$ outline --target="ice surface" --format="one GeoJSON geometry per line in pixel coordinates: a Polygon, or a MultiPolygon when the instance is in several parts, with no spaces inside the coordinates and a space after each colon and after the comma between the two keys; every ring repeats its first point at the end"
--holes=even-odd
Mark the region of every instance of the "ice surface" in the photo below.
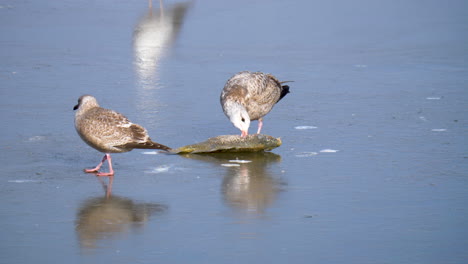
{"type": "MultiPolygon", "coordinates": [[[[2,263],[54,263],[64,259],[68,263],[204,263],[258,262],[273,264],[286,263],[465,263],[467,258],[468,220],[466,123],[468,94],[468,54],[467,49],[468,1],[297,1],[293,4],[283,1],[224,2],[220,1],[152,1],[151,9],[145,1],[50,1],[0,1],[1,32],[0,77],[2,84],[0,99],[0,120],[4,125],[0,139],[2,169],[0,182],[2,263]],[[115,177],[99,177],[82,172],[100,161],[103,155],[82,142],[74,129],[72,109],[81,94],[92,93],[102,106],[118,111],[145,128],[154,140],[174,147],[198,142],[217,135],[240,133],[224,115],[219,103],[220,92],[230,76],[244,70],[269,72],[288,84],[292,92],[282,99],[265,118],[263,131],[283,140],[283,146],[272,151],[170,155],[151,149],[112,155],[115,177]],[[95,248],[87,249],[83,246],[78,225],[83,205],[94,199],[99,202],[95,209],[111,208],[115,218],[97,216],[90,221],[91,235],[101,235],[95,248]],[[177,13],[171,25],[156,36],[150,32],[150,47],[157,49],[143,54],[138,43],[145,31],[141,23],[164,19],[160,25],[168,26],[171,3],[191,2],[187,17],[177,13]],[[172,47],[157,48],[157,39],[165,36],[167,29],[173,29],[172,47]],[[113,235],[94,229],[99,223],[112,229],[113,235]],[[150,204],[160,203],[170,209],[165,214],[150,204]],[[236,159],[253,161],[249,163],[229,162],[236,159]],[[108,225],[112,220],[121,220],[123,224],[108,225]],[[168,51],[157,58],[155,54],[163,49],[168,51]],[[151,215],[134,213],[155,210],[151,215]],[[105,199],[111,189],[114,199],[105,199]]],[[[250,123],[250,132],[255,133],[258,121],[250,123]]],[[[102,171],[109,171],[106,161],[102,171]]]]}

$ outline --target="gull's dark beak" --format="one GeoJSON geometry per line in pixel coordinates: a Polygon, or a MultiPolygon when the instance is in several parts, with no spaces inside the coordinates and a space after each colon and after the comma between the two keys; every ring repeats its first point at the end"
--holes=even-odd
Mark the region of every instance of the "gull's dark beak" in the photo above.
{"type": "Polygon", "coordinates": [[[79,104],[78,104],[74,106],[73,109],[73,110],[77,110],[79,106],[79,104]]]}

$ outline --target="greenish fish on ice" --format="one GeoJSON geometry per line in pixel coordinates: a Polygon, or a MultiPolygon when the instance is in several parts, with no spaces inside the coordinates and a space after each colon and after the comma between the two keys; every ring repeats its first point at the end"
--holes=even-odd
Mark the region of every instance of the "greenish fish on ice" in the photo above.
{"type": "Polygon", "coordinates": [[[191,153],[205,153],[228,152],[248,152],[269,151],[280,146],[282,142],[280,138],[275,138],[269,135],[257,134],[252,134],[244,137],[237,135],[223,135],[210,138],[203,142],[184,146],[174,149],[169,150],[170,153],[178,154],[191,153]]]}

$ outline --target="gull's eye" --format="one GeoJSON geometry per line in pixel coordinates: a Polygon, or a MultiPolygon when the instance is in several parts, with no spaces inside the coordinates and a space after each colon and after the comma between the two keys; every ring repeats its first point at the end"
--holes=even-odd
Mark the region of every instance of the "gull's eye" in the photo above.
{"type": "Polygon", "coordinates": [[[242,120],[240,121],[245,122],[245,119],[243,118],[240,119],[242,120]]]}

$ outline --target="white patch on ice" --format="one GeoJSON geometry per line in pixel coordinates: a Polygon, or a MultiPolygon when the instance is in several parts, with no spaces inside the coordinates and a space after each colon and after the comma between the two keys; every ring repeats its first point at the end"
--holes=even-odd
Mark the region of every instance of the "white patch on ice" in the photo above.
{"type": "Polygon", "coordinates": [[[155,155],[159,154],[159,151],[145,151],[147,152],[142,152],[142,154],[149,155],[155,155]]]}
{"type": "Polygon", "coordinates": [[[300,153],[295,155],[295,156],[300,158],[305,157],[309,157],[314,156],[319,154],[316,152],[302,152],[300,153]]]}
{"type": "Polygon", "coordinates": [[[427,120],[424,116],[420,116],[419,119],[423,121],[427,121],[427,120]]]}
{"type": "Polygon", "coordinates": [[[440,97],[428,97],[425,99],[430,100],[439,100],[442,98],[440,97]]]}
{"type": "Polygon", "coordinates": [[[314,126],[296,126],[295,129],[300,130],[315,129],[319,127],[314,126]]]}
{"type": "Polygon", "coordinates": [[[340,150],[328,149],[324,149],[319,151],[322,153],[335,153],[339,151],[340,150]]]}
{"type": "Polygon", "coordinates": [[[446,129],[433,129],[430,131],[437,132],[443,132],[448,130],[446,129]]]}
{"type": "Polygon", "coordinates": [[[146,173],[151,173],[155,174],[162,173],[170,171],[168,170],[173,166],[167,165],[163,165],[156,167],[149,171],[146,171],[146,173]]]}
{"type": "Polygon", "coordinates": [[[221,166],[228,167],[237,167],[241,165],[239,164],[235,164],[229,163],[231,164],[221,164],[221,166]]]}
{"type": "Polygon", "coordinates": [[[8,180],[9,183],[31,183],[38,182],[40,181],[34,180],[8,180]]]}
{"type": "Polygon", "coordinates": [[[239,160],[235,159],[237,160],[229,160],[229,162],[236,163],[249,163],[253,161],[248,160],[239,160]]]}
{"type": "Polygon", "coordinates": [[[28,140],[32,142],[40,141],[45,140],[46,137],[44,136],[33,136],[32,138],[31,136],[28,140]]]}
{"type": "Polygon", "coordinates": [[[358,64],[354,65],[354,67],[359,68],[367,68],[368,66],[369,65],[361,64],[358,64]]]}

